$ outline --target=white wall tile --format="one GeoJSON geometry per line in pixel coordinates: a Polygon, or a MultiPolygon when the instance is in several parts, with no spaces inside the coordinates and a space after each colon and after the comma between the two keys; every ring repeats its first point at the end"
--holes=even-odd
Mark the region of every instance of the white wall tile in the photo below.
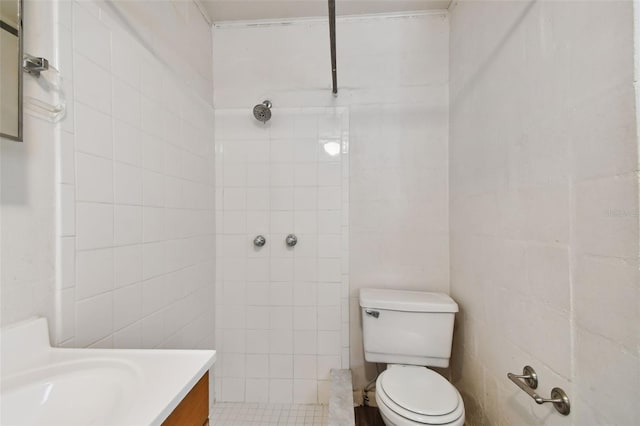
{"type": "Polygon", "coordinates": [[[294,354],[306,354],[315,355],[317,351],[317,330],[296,330],[293,337],[294,339],[294,354]]]}
{"type": "Polygon", "coordinates": [[[291,354],[293,347],[293,334],[291,330],[269,330],[269,352],[272,354],[291,354]]]}
{"type": "Polygon", "coordinates": [[[143,185],[142,178],[142,169],[122,163],[116,162],[113,164],[114,184],[114,202],[121,204],[142,205],[142,200],[143,185]]]}
{"type": "Polygon", "coordinates": [[[340,315],[340,308],[333,306],[322,306],[318,308],[318,330],[323,330],[330,331],[341,330],[340,315]]]}
{"type": "Polygon", "coordinates": [[[112,96],[111,79],[109,73],[103,68],[94,62],[79,54],[74,57],[74,99],[99,111],[106,114],[111,114],[112,110],[112,96]]]}
{"type": "Polygon", "coordinates": [[[246,392],[244,401],[249,402],[266,403],[268,402],[269,388],[269,380],[265,379],[246,379],[246,392]]]}
{"type": "Polygon", "coordinates": [[[105,69],[110,69],[111,57],[111,51],[110,33],[104,24],[95,16],[90,13],[83,7],[73,6],[73,37],[74,49],[91,59],[105,69]]]}
{"type": "Polygon", "coordinates": [[[317,357],[314,355],[294,355],[294,378],[299,379],[316,379],[317,361],[317,357]]]}
{"type": "Polygon", "coordinates": [[[318,347],[318,355],[339,355],[340,353],[341,342],[340,337],[340,332],[336,331],[318,331],[317,343],[318,347]]]}
{"type": "Polygon", "coordinates": [[[113,330],[113,302],[112,293],[108,292],[97,296],[79,301],[76,305],[76,334],[75,338],[76,344],[84,347],[96,342],[101,339],[107,337],[113,330]]]}
{"type": "Polygon", "coordinates": [[[246,354],[246,377],[251,378],[269,378],[269,359],[261,354],[246,354]]]}
{"type": "Polygon", "coordinates": [[[318,188],[318,209],[323,210],[340,210],[342,202],[340,187],[326,187],[322,186],[318,188]]]}
{"type": "Polygon", "coordinates": [[[317,357],[317,378],[320,380],[329,380],[330,376],[330,369],[337,369],[341,368],[341,359],[337,356],[332,356],[322,355],[317,357]]]}
{"type": "Polygon", "coordinates": [[[142,95],[141,100],[141,129],[145,132],[155,137],[161,138],[165,136],[165,126],[168,119],[168,113],[157,103],[142,95]]]}
{"type": "Polygon", "coordinates": [[[270,167],[270,185],[273,187],[288,187],[293,186],[294,177],[293,172],[293,163],[273,163],[270,167]]]}
{"type": "Polygon", "coordinates": [[[294,403],[301,404],[305,404],[316,403],[318,399],[317,390],[317,385],[316,380],[294,380],[294,403]]]}
{"type": "Polygon", "coordinates": [[[316,163],[312,162],[307,162],[309,163],[294,164],[294,182],[296,187],[300,187],[315,186],[318,184],[318,167],[316,163]]]}
{"type": "Polygon", "coordinates": [[[113,249],[109,248],[107,249],[81,251],[77,253],[76,271],[76,296],[78,300],[84,299],[110,291],[113,287],[114,274],[113,276],[114,264],[113,249]]]}
{"type": "Polygon", "coordinates": [[[269,382],[269,403],[293,403],[293,380],[281,379],[271,379],[269,382]]]}
{"type": "Polygon", "coordinates": [[[166,272],[166,244],[163,242],[154,242],[152,243],[147,243],[142,245],[142,263],[143,279],[160,276],[166,272]]]}
{"type": "MultiPolygon", "coordinates": [[[[269,329],[269,323],[270,311],[268,307],[264,306],[246,306],[246,327],[250,329],[269,329]]],[[[229,325],[224,325],[229,328],[233,328],[229,325]]]]}
{"type": "Polygon", "coordinates": [[[293,357],[290,355],[277,355],[273,354],[269,356],[269,378],[293,378],[293,357]]]}
{"type": "Polygon", "coordinates": [[[296,186],[294,190],[294,208],[297,210],[304,210],[315,211],[318,207],[318,189],[314,187],[300,187],[296,186]]]}
{"type": "Polygon", "coordinates": [[[125,33],[120,31],[113,31],[111,38],[112,48],[111,55],[112,62],[111,67],[113,74],[124,80],[135,88],[139,88],[141,74],[139,57],[141,53],[138,44],[132,41],[130,37],[125,33]]]}
{"type": "Polygon", "coordinates": [[[142,210],[143,227],[142,225],[142,239],[145,243],[150,242],[164,240],[166,237],[166,226],[165,209],[154,207],[144,207],[142,210]]]}
{"type": "Polygon", "coordinates": [[[131,349],[140,348],[142,345],[142,326],[141,322],[137,322],[132,325],[115,332],[114,334],[113,341],[114,348],[121,349],[131,349]]]}
{"type": "Polygon", "coordinates": [[[112,116],[116,119],[121,120],[134,126],[140,126],[141,120],[140,116],[141,112],[140,96],[136,88],[123,81],[118,78],[113,78],[112,81],[113,92],[112,97],[112,116]]]}
{"type": "Polygon", "coordinates": [[[293,328],[296,330],[316,330],[318,325],[317,322],[317,308],[314,306],[307,306],[303,307],[293,307],[293,319],[294,317],[293,328]]]}
{"type": "Polygon", "coordinates": [[[74,108],[75,112],[75,137],[76,149],[79,151],[107,158],[112,158],[113,154],[113,145],[111,120],[109,115],[105,114],[83,104],[76,103],[74,108]]]}
{"type": "Polygon", "coordinates": [[[292,188],[272,187],[270,191],[270,204],[271,210],[292,210],[294,205],[293,194],[292,188]]]}
{"type": "Polygon", "coordinates": [[[316,283],[296,283],[293,287],[293,304],[296,306],[316,306],[317,300],[316,283]]]}
{"type": "Polygon", "coordinates": [[[223,205],[225,210],[243,210],[246,206],[246,189],[226,188],[224,190],[224,196],[223,205]]]}
{"type": "Polygon", "coordinates": [[[121,120],[113,119],[113,133],[114,159],[126,163],[137,166],[142,166],[142,147],[141,143],[142,139],[142,135],[140,129],[121,120]]]}
{"type": "Polygon", "coordinates": [[[111,246],[113,243],[113,206],[108,204],[86,203],[77,203],[76,223],[77,234],[76,241],[76,246],[78,250],[90,249],[111,246]]]}
{"type": "Polygon", "coordinates": [[[279,234],[292,232],[294,220],[294,216],[292,211],[272,211],[270,215],[270,231],[273,233],[277,233],[279,234]]]}
{"type": "Polygon", "coordinates": [[[160,207],[164,206],[165,200],[165,196],[164,192],[165,186],[163,175],[152,171],[144,170],[142,176],[142,180],[143,198],[142,196],[143,205],[160,207]]]}
{"type": "MultiPolygon", "coordinates": [[[[119,288],[113,294],[114,320],[114,329],[119,330],[139,320],[142,316],[142,287],[140,283],[136,283],[131,285],[119,288]]],[[[117,332],[114,336],[114,345],[118,342],[122,344],[126,344],[132,333],[140,333],[139,329],[136,330],[132,329],[118,337],[117,332]]]]}
{"type": "Polygon", "coordinates": [[[327,210],[325,211],[318,211],[318,230],[319,234],[341,234],[342,224],[341,212],[337,210],[327,210]]]}
{"type": "Polygon", "coordinates": [[[143,131],[141,136],[142,148],[142,164],[145,169],[152,170],[159,173],[163,173],[165,164],[165,147],[166,143],[156,135],[148,133],[148,131],[143,131]]]}
{"type": "Polygon", "coordinates": [[[117,245],[138,244],[142,242],[143,233],[143,208],[139,206],[115,205],[114,208],[114,244],[117,245]]]}
{"type": "Polygon", "coordinates": [[[339,259],[328,259],[322,258],[318,260],[318,280],[324,282],[341,282],[341,263],[339,259]]]}
{"type": "Polygon", "coordinates": [[[114,248],[114,282],[116,287],[120,287],[129,284],[142,280],[142,245],[132,245],[130,246],[126,246],[114,248]]]}
{"type": "Polygon", "coordinates": [[[113,202],[114,191],[113,188],[113,168],[111,160],[80,153],[76,156],[77,190],[77,201],[113,202]]]}

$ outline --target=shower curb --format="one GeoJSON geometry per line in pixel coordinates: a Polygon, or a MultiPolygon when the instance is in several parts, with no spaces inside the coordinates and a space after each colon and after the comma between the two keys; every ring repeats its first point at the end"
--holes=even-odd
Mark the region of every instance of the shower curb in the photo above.
{"type": "Polygon", "coordinates": [[[348,369],[330,369],[330,388],[327,426],[350,426],[355,425],[355,420],[351,371],[348,369]]]}

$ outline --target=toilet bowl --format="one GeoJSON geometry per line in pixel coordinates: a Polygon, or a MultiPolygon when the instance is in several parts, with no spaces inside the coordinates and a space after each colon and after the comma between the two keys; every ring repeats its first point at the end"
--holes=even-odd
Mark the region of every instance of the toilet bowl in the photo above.
{"type": "Polygon", "coordinates": [[[464,406],[460,395],[453,385],[437,373],[424,367],[401,365],[391,365],[385,372],[381,373],[376,382],[376,400],[381,416],[387,426],[435,425],[460,426],[464,425],[465,415],[464,406]]]}

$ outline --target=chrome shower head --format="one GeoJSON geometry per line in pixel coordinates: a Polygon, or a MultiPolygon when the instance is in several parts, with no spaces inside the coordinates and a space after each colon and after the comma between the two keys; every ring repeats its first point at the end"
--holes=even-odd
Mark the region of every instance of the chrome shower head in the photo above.
{"type": "Polygon", "coordinates": [[[253,114],[256,119],[264,123],[266,123],[271,117],[271,110],[272,104],[268,99],[259,104],[253,107],[253,114]]]}

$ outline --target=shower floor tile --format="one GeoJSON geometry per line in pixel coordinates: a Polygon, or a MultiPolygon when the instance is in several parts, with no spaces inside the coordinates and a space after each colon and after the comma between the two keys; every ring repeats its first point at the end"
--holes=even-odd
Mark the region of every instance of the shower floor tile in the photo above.
{"type": "Polygon", "coordinates": [[[322,426],[326,425],[327,419],[327,406],[312,404],[268,404],[246,403],[216,402],[211,415],[211,426],[235,426],[280,425],[322,426]]]}

